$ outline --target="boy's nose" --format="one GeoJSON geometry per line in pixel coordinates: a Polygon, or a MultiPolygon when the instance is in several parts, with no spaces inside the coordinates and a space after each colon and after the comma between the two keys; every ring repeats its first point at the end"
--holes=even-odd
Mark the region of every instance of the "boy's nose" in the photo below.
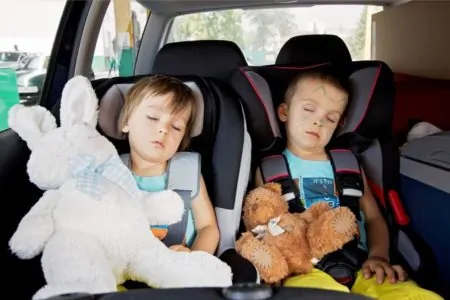
{"type": "Polygon", "coordinates": [[[161,126],[159,129],[159,133],[163,134],[167,134],[168,130],[167,131],[167,126],[161,126]]]}
{"type": "Polygon", "coordinates": [[[323,124],[323,118],[321,118],[317,120],[314,122],[314,126],[315,125],[319,127],[321,127],[323,124]]]}

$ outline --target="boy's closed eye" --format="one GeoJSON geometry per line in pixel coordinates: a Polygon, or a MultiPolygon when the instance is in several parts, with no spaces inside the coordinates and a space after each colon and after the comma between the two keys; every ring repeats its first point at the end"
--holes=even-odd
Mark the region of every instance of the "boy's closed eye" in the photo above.
{"type": "Polygon", "coordinates": [[[315,109],[314,106],[310,105],[305,105],[303,109],[308,112],[314,112],[315,109]]]}
{"type": "Polygon", "coordinates": [[[153,121],[156,121],[160,118],[153,116],[149,116],[148,114],[147,118],[153,121]]]}
{"type": "Polygon", "coordinates": [[[337,118],[333,116],[329,116],[328,115],[327,120],[332,123],[336,123],[337,122],[337,118]]]}

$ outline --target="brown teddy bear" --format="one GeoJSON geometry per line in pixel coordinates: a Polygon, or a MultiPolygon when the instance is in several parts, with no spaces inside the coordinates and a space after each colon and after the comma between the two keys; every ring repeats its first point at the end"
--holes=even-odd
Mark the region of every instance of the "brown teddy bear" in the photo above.
{"type": "Polygon", "coordinates": [[[282,196],[281,185],[274,183],[267,183],[263,187],[259,187],[249,192],[245,200],[243,217],[247,232],[243,233],[236,245],[237,252],[252,263],[257,269],[262,280],[268,284],[279,283],[288,276],[298,274],[305,274],[311,271],[314,265],[327,254],[340,249],[346,243],[353,239],[358,232],[358,228],[355,215],[346,206],[333,209],[325,202],[320,202],[313,205],[303,213],[288,213],[288,204],[282,196]]]}

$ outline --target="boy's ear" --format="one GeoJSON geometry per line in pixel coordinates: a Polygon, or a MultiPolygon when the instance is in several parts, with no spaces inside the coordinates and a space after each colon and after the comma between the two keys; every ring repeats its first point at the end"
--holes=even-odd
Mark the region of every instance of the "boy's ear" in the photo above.
{"type": "Polygon", "coordinates": [[[130,126],[127,125],[123,126],[120,130],[121,133],[125,134],[129,132],[129,127],[130,126]]]}
{"type": "Polygon", "coordinates": [[[280,104],[277,110],[278,116],[281,122],[286,122],[287,120],[288,108],[286,104],[287,103],[284,103],[280,104]]]}

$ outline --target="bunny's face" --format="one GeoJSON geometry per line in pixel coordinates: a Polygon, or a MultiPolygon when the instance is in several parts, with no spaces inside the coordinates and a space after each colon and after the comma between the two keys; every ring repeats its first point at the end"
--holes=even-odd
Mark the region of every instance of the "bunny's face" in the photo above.
{"type": "Polygon", "coordinates": [[[104,163],[112,156],[117,154],[116,150],[110,142],[96,130],[86,123],[79,123],[67,130],[61,127],[54,130],[46,134],[34,148],[30,156],[28,163],[28,173],[31,181],[44,190],[58,188],[73,176],[73,172],[76,170],[78,162],[77,158],[87,156],[92,157],[94,166],[98,166],[104,163]]]}
{"type": "Polygon", "coordinates": [[[82,161],[80,159],[87,156],[94,167],[101,165],[114,155],[117,155],[115,147],[103,136],[96,130],[98,101],[90,83],[86,78],[78,76],[71,79],[65,86],[61,102],[61,127],[57,128],[55,119],[51,113],[41,106],[26,107],[19,104],[10,109],[9,116],[9,125],[14,130],[26,141],[31,150],[31,154],[27,166],[30,180],[43,190],[58,188],[73,176],[74,172],[82,161]]]}

